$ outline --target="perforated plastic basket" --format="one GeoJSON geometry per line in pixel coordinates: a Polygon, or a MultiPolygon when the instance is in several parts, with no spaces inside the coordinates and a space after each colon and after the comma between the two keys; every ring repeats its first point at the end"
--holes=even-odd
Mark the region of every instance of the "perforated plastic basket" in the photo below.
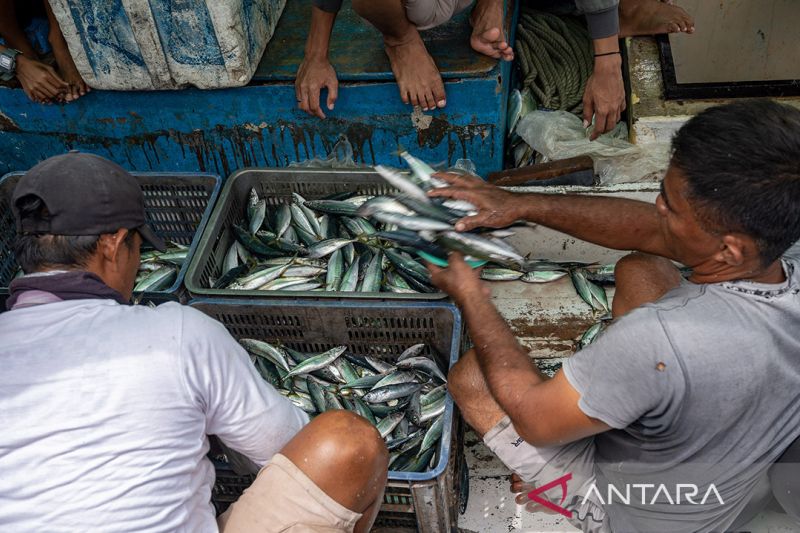
{"type": "MultiPolygon", "coordinates": [[[[405,348],[418,343],[426,343],[428,352],[449,367],[457,361],[462,337],[462,324],[459,311],[454,305],[443,302],[298,301],[273,300],[197,299],[188,304],[221,321],[235,338],[255,338],[271,342],[280,342],[299,351],[322,351],[344,344],[355,354],[368,355],[391,361],[397,358],[405,348]]],[[[418,527],[423,512],[427,523],[453,524],[462,487],[463,447],[463,432],[452,400],[448,395],[444,414],[445,422],[435,467],[425,473],[389,471],[389,479],[379,522],[388,525],[418,527]]],[[[223,465],[217,465],[217,481],[212,498],[220,511],[233,502],[252,481],[253,476],[239,476],[223,465]]],[[[426,529],[422,530],[439,531],[443,529],[426,529]]]]}
{"type": "MultiPolygon", "coordinates": [[[[221,180],[218,176],[209,174],[169,173],[132,173],[138,180],[143,191],[147,222],[160,237],[177,243],[190,246],[188,257],[172,286],[165,290],[144,293],[144,296],[156,297],[177,293],[182,284],[192,256],[196,249],[221,187],[221,180]]],[[[18,264],[13,253],[13,245],[16,233],[15,222],[10,204],[14,189],[23,172],[15,172],[5,175],[0,181],[0,295],[8,295],[8,287],[18,269],[18,264]]]]}
{"type": "Polygon", "coordinates": [[[373,170],[268,169],[252,168],[238,171],[228,178],[186,276],[186,288],[193,297],[217,296],[240,298],[266,297],[364,299],[407,300],[433,300],[446,298],[445,293],[403,294],[384,292],[367,293],[353,292],[298,291],[271,291],[216,289],[209,288],[209,279],[220,277],[225,255],[233,241],[231,226],[243,218],[248,195],[252,188],[256,189],[260,197],[267,199],[267,209],[292,201],[292,193],[296,192],[309,200],[319,199],[335,193],[348,192],[377,195],[389,193],[395,191],[373,170]]]}

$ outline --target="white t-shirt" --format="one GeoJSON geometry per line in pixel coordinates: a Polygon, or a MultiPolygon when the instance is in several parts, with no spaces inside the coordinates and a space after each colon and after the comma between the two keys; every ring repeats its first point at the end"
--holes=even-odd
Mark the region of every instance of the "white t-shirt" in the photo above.
{"type": "Polygon", "coordinates": [[[195,309],[170,303],[154,309],[144,306],[124,306],[110,300],[74,300],[18,309],[0,315],[0,530],[12,532],[114,532],[135,531],[204,532],[217,530],[210,494],[214,479],[213,467],[206,457],[209,446],[207,435],[213,434],[260,465],[265,463],[307,423],[309,417],[260,379],[247,354],[220,324],[195,309]]]}

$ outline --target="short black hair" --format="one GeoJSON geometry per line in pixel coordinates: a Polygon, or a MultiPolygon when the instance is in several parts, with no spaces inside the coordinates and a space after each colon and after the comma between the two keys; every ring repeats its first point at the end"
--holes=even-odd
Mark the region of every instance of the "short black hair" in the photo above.
{"type": "MultiPolygon", "coordinates": [[[[92,256],[96,253],[100,235],[77,236],[65,235],[17,235],[14,245],[14,252],[17,262],[26,274],[54,268],[59,268],[67,270],[81,269],[86,267],[92,256]]],[[[17,203],[22,218],[46,219],[49,215],[46,206],[40,198],[34,195],[30,195],[19,199],[17,203]]],[[[125,244],[132,247],[134,231],[130,231],[125,240],[125,244]]]]}
{"type": "Polygon", "coordinates": [[[739,232],[755,238],[763,264],[767,265],[778,259],[800,236],[800,110],[768,99],[742,101],[711,108],[690,119],[676,134],[672,143],[672,164],[682,172],[686,179],[690,205],[698,210],[698,217],[705,229],[722,233],[739,232]]]}

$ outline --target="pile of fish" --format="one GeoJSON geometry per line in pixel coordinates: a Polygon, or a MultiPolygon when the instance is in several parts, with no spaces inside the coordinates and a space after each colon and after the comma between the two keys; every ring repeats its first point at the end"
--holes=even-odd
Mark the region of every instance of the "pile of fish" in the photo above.
{"type": "Polygon", "coordinates": [[[509,102],[507,118],[508,130],[508,149],[513,159],[516,168],[534,164],[536,153],[532,147],[526,143],[524,139],[517,133],[517,127],[520,121],[523,117],[537,108],[536,103],[530,90],[526,88],[521,91],[517,89],[513,90],[510,97],[509,102]]]}
{"type": "Polygon", "coordinates": [[[140,264],[135,283],[134,292],[151,292],[164,290],[172,286],[176,279],[179,271],[188,256],[189,247],[172,242],[168,242],[166,251],[149,250],[141,253],[140,264]]]}
{"type": "MultiPolygon", "coordinates": [[[[575,261],[565,262],[539,261],[528,261],[525,265],[526,271],[507,268],[499,265],[490,264],[483,268],[481,274],[482,279],[489,281],[522,281],[530,283],[546,283],[555,281],[569,275],[576,292],[592,309],[596,322],[585,331],[577,342],[577,347],[581,349],[591,344],[606,327],[611,320],[611,307],[604,287],[615,285],[615,263],[601,265],[575,261]]],[[[691,276],[691,268],[680,268],[681,276],[686,277],[691,276]]]]}
{"type": "Polygon", "coordinates": [[[220,277],[209,280],[211,287],[216,289],[420,293],[438,292],[431,284],[428,270],[415,255],[420,251],[444,260],[450,251],[459,250],[471,259],[490,260],[505,266],[521,268],[527,261],[520,253],[501,239],[514,233],[507,230],[466,233],[456,232],[453,224],[461,218],[475,213],[475,207],[466,201],[430,199],[426,191],[448,185],[434,176],[435,170],[406,152],[400,153],[411,169],[410,176],[379,165],[374,169],[399,193],[377,196],[343,193],[316,200],[307,200],[297,193],[293,193],[291,202],[268,209],[266,198],[261,198],[255,188],[250,191],[245,220],[231,226],[233,241],[224,258],[220,277]]]}
{"type": "Polygon", "coordinates": [[[374,357],[354,355],[344,346],[335,347],[321,354],[302,353],[285,346],[276,346],[257,339],[240,339],[240,343],[248,352],[260,375],[281,393],[311,416],[333,409],[347,409],[360,415],[374,424],[385,441],[390,453],[390,470],[422,472],[432,468],[438,459],[437,453],[444,426],[444,413],[446,398],[446,377],[436,361],[424,354],[426,344],[417,344],[409,347],[392,363],[374,357]]]}

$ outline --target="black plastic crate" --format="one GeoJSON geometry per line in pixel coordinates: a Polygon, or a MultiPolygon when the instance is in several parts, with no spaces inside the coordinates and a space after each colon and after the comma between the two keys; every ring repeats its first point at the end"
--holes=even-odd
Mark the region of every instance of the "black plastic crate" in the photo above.
{"type": "MultiPolygon", "coordinates": [[[[147,222],[159,237],[190,247],[187,258],[172,286],[162,291],[145,292],[144,296],[155,297],[176,294],[181,287],[191,259],[198,245],[204,228],[210,216],[221,187],[221,179],[215,175],[199,173],[132,173],[139,182],[143,192],[147,222]]],[[[7,295],[9,285],[18,269],[18,265],[13,253],[13,245],[16,233],[15,222],[10,203],[15,186],[24,172],[13,172],[0,179],[0,295],[7,295]]]]}
{"type": "MultiPolygon", "coordinates": [[[[236,339],[251,337],[271,342],[279,342],[300,351],[321,351],[345,344],[353,353],[393,360],[412,344],[427,343],[431,350],[430,355],[438,356],[449,367],[458,359],[462,336],[462,324],[459,311],[454,305],[442,302],[401,302],[277,300],[238,300],[198,299],[189,304],[221,322],[236,339]]],[[[390,471],[384,501],[375,525],[394,527],[410,527],[429,532],[456,531],[458,510],[463,510],[468,489],[464,484],[465,463],[463,445],[463,428],[452,400],[448,395],[445,411],[445,425],[434,470],[422,473],[390,471]]],[[[217,478],[211,499],[219,513],[225,510],[255,478],[251,475],[238,475],[225,463],[216,463],[217,478]]]]}
{"type": "Polygon", "coordinates": [[[240,170],[229,177],[204,232],[202,240],[186,274],[186,288],[193,297],[204,297],[249,298],[258,297],[295,299],[299,297],[344,299],[421,300],[445,299],[445,293],[402,294],[386,292],[372,293],[314,291],[272,291],[217,289],[209,289],[209,279],[221,276],[224,257],[233,241],[231,226],[242,219],[250,190],[254,187],[261,198],[266,198],[268,209],[292,201],[292,192],[298,193],[308,200],[320,199],[335,193],[348,192],[376,195],[391,193],[395,191],[373,170],[268,169],[253,168],[240,170]]]}

